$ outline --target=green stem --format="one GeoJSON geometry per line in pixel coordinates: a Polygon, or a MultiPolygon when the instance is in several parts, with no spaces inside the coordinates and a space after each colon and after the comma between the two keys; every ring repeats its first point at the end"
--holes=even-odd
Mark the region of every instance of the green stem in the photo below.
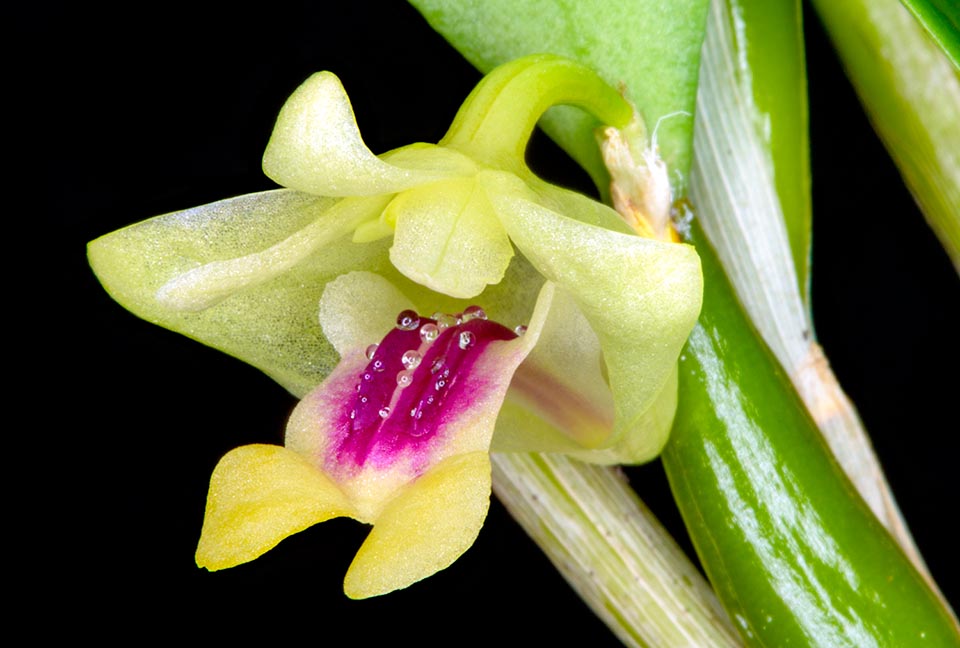
{"type": "Polygon", "coordinates": [[[960,73],[909,12],[896,0],[815,0],[814,4],[835,45],[846,70],[876,129],[931,226],[949,255],[956,269],[960,272],[960,108],[960,73]]]}
{"type": "Polygon", "coordinates": [[[627,646],[682,646],[715,647],[740,645],[736,633],[705,580],[664,529],[632,491],[622,474],[614,469],[584,464],[560,455],[500,454],[493,455],[494,491],[516,519],[533,538],[579,595],[627,646]]]}
{"type": "Polygon", "coordinates": [[[802,293],[810,281],[808,262],[810,217],[805,88],[798,3],[791,0],[725,0],[711,4],[702,62],[695,131],[696,147],[690,180],[691,198],[708,239],[717,245],[717,252],[742,305],[799,392],[841,466],[881,522],[892,532],[908,555],[927,577],[926,568],[893,497],[858,414],[838,383],[819,345],[812,339],[813,324],[802,293]],[[774,73],[784,61],[792,72],[779,77],[774,73]],[[756,280],[762,268],[763,281],[756,280]]]}
{"type": "Polygon", "coordinates": [[[832,456],[789,381],[746,319],[714,254],[695,221],[690,235],[701,257],[707,287],[702,313],[680,361],[680,407],[663,460],[677,501],[710,580],[747,641],[753,645],[878,646],[954,646],[960,644],[960,630],[950,612],[871,513],[832,456]]]}

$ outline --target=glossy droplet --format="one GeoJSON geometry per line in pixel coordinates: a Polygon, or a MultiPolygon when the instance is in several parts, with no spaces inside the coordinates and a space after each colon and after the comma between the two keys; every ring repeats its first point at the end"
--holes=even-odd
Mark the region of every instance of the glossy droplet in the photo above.
{"type": "Polygon", "coordinates": [[[459,323],[458,318],[452,315],[438,312],[434,314],[433,319],[435,319],[439,330],[441,331],[452,326],[455,326],[459,323]]]}
{"type": "Polygon", "coordinates": [[[383,361],[378,359],[373,362],[373,370],[378,373],[384,371],[385,367],[383,361]]]}
{"type": "Polygon", "coordinates": [[[366,348],[365,353],[367,360],[372,360],[378,348],[378,344],[375,343],[370,345],[366,348]]]}
{"type": "Polygon", "coordinates": [[[461,349],[465,350],[471,347],[475,344],[475,337],[473,333],[469,331],[462,331],[459,335],[458,345],[461,349]]]}
{"type": "Polygon", "coordinates": [[[440,390],[446,386],[446,382],[445,380],[441,378],[436,381],[435,386],[435,390],[439,391],[440,390]]]}
{"type": "Polygon", "coordinates": [[[416,368],[422,362],[422,356],[417,350],[407,350],[400,359],[405,368],[411,370],[416,368]]]}
{"type": "Polygon", "coordinates": [[[472,305],[464,310],[461,317],[463,323],[476,319],[487,320],[487,315],[485,312],[480,306],[472,305]]]}
{"type": "Polygon", "coordinates": [[[423,341],[427,343],[431,343],[437,339],[440,331],[437,325],[433,324],[426,324],[420,328],[420,336],[423,341]]]}
{"type": "Polygon", "coordinates": [[[390,408],[388,407],[384,407],[379,410],[379,416],[384,419],[388,417],[390,413],[390,408]]]}
{"type": "Polygon", "coordinates": [[[408,371],[402,371],[397,374],[396,378],[397,384],[400,388],[404,388],[410,385],[412,381],[412,372],[408,371]]]}
{"type": "Polygon", "coordinates": [[[435,359],[431,367],[431,373],[435,374],[443,368],[445,360],[445,356],[435,359]]]}
{"type": "Polygon", "coordinates": [[[526,333],[527,329],[527,325],[519,325],[514,328],[514,333],[518,336],[522,336],[526,333]]]}
{"type": "Polygon", "coordinates": [[[409,310],[403,310],[398,316],[396,322],[396,326],[398,329],[410,331],[414,330],[419,326],[420,320],[419,316],[415,311],[409,310]]]}
{"type": "Polygon", "coordinates": [[[363,374],[362,379],[365,381],[370,381],[373,379],[373,375],[371,373],[367,372],[363,374]]]}

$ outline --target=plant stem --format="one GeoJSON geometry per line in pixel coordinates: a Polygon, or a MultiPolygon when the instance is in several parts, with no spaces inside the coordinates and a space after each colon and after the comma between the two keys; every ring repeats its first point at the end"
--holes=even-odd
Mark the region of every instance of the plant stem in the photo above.
{"type": "Polygon", "coordinates": [[[580,596],[627,646],[740,646],[737,634],[706,581],[648,509],[633,492],[622,473],[614,469],[585,464],[559,455],[493,454],[494,491],[502,502],[580,596]]]}
{"type": "MultiPolygon", "coordinates": [[[[757,9],[754,2],[730,0],[712,3],[702,61],[700,91],[698,95],[694,161],[691,173],[691,198],[704,231],[714,245],[742,305],[791,380],[840,465],[881,523],[889,530],[931,586],[935,587],[893,496],[858,413],[838,383],[820,346],[812,339],[813,326],[800,290],[807,282],[803,268],[795,268],[787,233],[786,204],[773,179],[781,172],[762,127],[766,115],[757,104],[750,70],[739,69],[743,61],[778,59],[788,54],[772,50],[781,44],[760,40],[764,33],[751,40],[737,37],[732,13],[757,9]]],[[[795,167],[804,170],[806,155],[803,145],[790,156],[781,150],[781,159],[802,159],[795,167]]],[[[796,221],[804,211],[797,210],[796,221]]]]}
{"type": "Polygon", "coordinates": [[[872,122],[929,223],[950,257],[955,268],[960,272],[960,121],[957,116],[960,105],[960,73],[947,56],[898,0],[848,0],[827,2],[815,0],[814,5],[835,46],[846,71],[872,122]]]}

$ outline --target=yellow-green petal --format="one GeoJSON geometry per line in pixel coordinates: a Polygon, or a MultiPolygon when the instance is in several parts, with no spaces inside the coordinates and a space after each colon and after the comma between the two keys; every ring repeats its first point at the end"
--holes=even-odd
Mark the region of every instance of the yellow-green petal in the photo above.
{"type": "Polygon", "coordinates": [[[345,199],[333,204],[313,222],[272,246],[242,256],[209,262],[172,278],[157,291],[157,300],[175,310],[203,310],[244,289],[267,282],[277,277],[352,230],[359,224],[377,217],[390,200],[386,197],[376,197],[345,199]]]}
{"type": "Polygon", "coordinates": [[[514,376],[507,402],[522,408],[524,425],[505,426],[503,412],[498,420],[493,451],[562,452],[590,460],[592,449],[608,445],[613,431],[614,405],[612,395],[603,374],[603,360],[599,339],[569,293],[552,283],[547,283],[552,295],[547,313],[536,344],[514,376]],[[543,422],[531,425],[534,416],[543,422]]]}
{"type": "Polygon", "coordinates": [[[395,224],[396,232],[390,254],[391,262],[407,277],[434,290],[454,297],[469,298],[480,294],[488,284],[498,283],[503,277],[514,253],[507,235],[492,209],[482,180],[478,178],[455,178],[418,187],[399,194],[385,210],[385,219],[395,224]]]}
{"type": "Polygon", "coordinates": [[[338,78],[330,72],[321,72],[311,76],[291,96],[282,108],[263,158],[263,168],[266,175],[281,185],[316,195],[331,196],[367,196],[397,192],[425,182],[449,176],[451,171],[441,164],[431,168],[428,163],[419,169],[400,167],[383,161],[373,154],[363,142],[348,98],[338,78]]]}
{"type": "Polygon", "coordinates": [[[672,380],[681,348],[699,315],[702,296],[702,278],[699,259],[693,247],[637,237],[581,223],[528,200],[505,193],[497,195],[496,210],[515,244],[542,274],[568,291],[598,335],[615,404],[615,428],[609,445],[630,450],[623,462],[643,462],[657,455],[668,437],[676,388],[672,380]]]}
{"type": "Polygon", "coordinates": [[[584,223],[610,230],[628,234],[635,233],[612,208],[598,201],[579,193],[550,184],[536,177],[526,180],[527,184],[536,194],[538,203],[554,211],[584,223]]]}
{"type": "Polygon", "coordinates": [[[321,381],[334,367],[339,357],[324,337],[317,320],[317,306],[325,283],[349,271],[360,269],[396,276],[387,256],[389,240],[361,245],[351,243],[349,232],[275,278],[248,287],[202,311],[188,313],[158,299],[158,291],[176,277],[209,263],[255,254],[317,225],[336,201],[289,190],[280,190],[246,195],[143,221],[99,238],[88,245],[88,258],[99,280],[114,299],[136,315],[224,351],[262,369],[289,390],[301,396],[321,381]]]}
{"type": "Polygon", "coordinates": [[[357,271],[340,276],[325,287],[319,306],[319,321],[326,337],[342,357],[352,350],[361,349],[378,342],[395,323],[398,314],[405,310],[416,308],[393,284],[381,276],[367,272],[357,271]]]}
{"type": "Polygon", "coordinates": [[[212,571],[231,567],[253,560],[272,548],[285,538],[320,522],[336,517],[352,515],[352,510],[336,485],[299,455],[282,447],[267,445],[250,445],[235,449],[223,457],[215,469],[211,481],[202,531],[196,554],[196,564],[212,571]]]}
{"type": "Polygon", "coordinates": [[[449,566],[473,544],[487,514],[491,489],[491,467],[487,452],[471,452],[450,457],[436,465],[403,490],[385,509],[378,518],[370,534],[358,552],[345,577],[344,590],[349,597],[357,599],[380,595],[408,586],[449,566]]]}

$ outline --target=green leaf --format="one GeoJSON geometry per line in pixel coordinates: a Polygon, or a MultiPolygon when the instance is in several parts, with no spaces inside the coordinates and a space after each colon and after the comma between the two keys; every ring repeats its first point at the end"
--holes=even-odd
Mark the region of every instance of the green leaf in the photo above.
{"type": "MultiPolygon", "coordinates": [[[[730,55],[735,57],[735,92],[739,91],[740,109],[746,112],[772,162],[774,183],[789,241],[801,294],[809,306],[811,216],[808,106],[801,3],[797,0],[732,0],[727,3],[732,19],[733,42],[730,55]]],[[[712,121],[710,127],[723,128],[712,121]]]]}
{"type": "MultiPolygon", "coordinates": [[[[608,83],[624,85],[627,98],[635,104],[652,133],[655,129],[662,156],[672,171],[671,182],[676,197],[685,193],[691,154],[694,104],[707,4],[707,0],[679,0],[669,3],[652,0],[581,0],[577,2],[494,0],[463,2],[456,0],[411,0],[427,21],[479,69],[485,72],[500,64],[532,53],[547,52],[562,55],[594,68],[608,83]]],[[[591,132],[597,121],[573,108],[555,107],[540,121],[545,130],[588,171],[601,190],[605,192],[608,178],[591,132]]]]}
{"type": "Polygon", "coordinates": [[[811,330],[809,311],[810,181],[806,89],[799,1],[781,0],[771,3],[753,0],[721,0],[711,5],[701,69],[690,196],[699,223],[714,245],[739,298],[768,345],[789,372],[800,371],[796,364],[806,357],[810,342],[805,332],[811,330]]]}
{"type": "Polygon", "coordinates": [[[950,256],[955,267],[960,271],[960,118],[960,74],[957,67],[897,0],[814,0],[814,4],[831,37],[849,76],[876,129],[929,222],[950,256]]]}
{"type": "Polygon", "coordinates": [[[949,58],[955,67],[960,69],[960,5],[954,0],[901,0],[903,4],[917,19],[949,58]]]}

